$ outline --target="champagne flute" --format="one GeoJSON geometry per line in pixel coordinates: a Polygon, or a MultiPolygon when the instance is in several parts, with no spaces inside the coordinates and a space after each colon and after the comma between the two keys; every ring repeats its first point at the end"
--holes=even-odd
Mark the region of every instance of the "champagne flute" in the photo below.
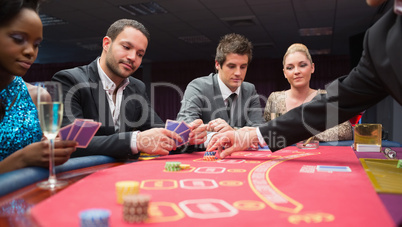
{"type": "Polygon", "coordinates": [[[51,189],[51,190],[65,186],[68,183],[65,181],[61,181],[56,179],[54,164],[54,141],[59,131],[62,119],[63,113],[63,109],[62,88],[60,83],[56,82],[40,82],[35,85],[38,87],[38,112],[40,123],[41,128],[45,137],[49,140],[50,144],[49,163],[49,177],[47,181],[44,181],[37,184],[40,188],[47,189],[51,189]]]}

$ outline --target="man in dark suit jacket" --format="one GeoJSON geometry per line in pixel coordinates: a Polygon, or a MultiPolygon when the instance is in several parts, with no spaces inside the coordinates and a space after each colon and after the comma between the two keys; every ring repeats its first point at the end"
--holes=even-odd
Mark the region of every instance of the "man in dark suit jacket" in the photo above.
{"type": "MultiPolygon", "coordinates": [[[[77,149],[72,156],[105,155],[117,158],[137,158],[140,152],[165,155],[177,147],[175,140],[182,141],[179,135],[166,129],[156,127],[163,127],[164,123],[151,107],[149,100],[146,94],[144,83],[131,76],[140,66],[148,44],[149,34],[146,28],[140,23],[134,20],[123,19],[117,21],[111,25],[103,39],[103,50],[101,56],[88,65],[61,71],[55,74],[52,80],[60,82],[63,86],[64,104],[63,126],[72,123],[75,118],[92,119],[102,123],[102,125],[86,149],[77,149]]],[[[201,143],[206,139],[205,127],[199,127],[203,121],[192,122],[191,127],[193,131],[190,135],[192,144],[201,143]]]]}
{"type": "Polygon", "coordinates": [[[248,66],[252,58],[252,45],[250,41],[242,35],[236,34],[229,34],[222,37],[217,48],[215,63],[215,67],[218,73],[212,73],[208,76],[206,76],[195,79],[189,83],[184,94],[180,111],[176,118],[181,121],[191,122],[197,119],[202,119],[205,124],[208,124],[207,130],[213,132],[223,132],[247,126],[256,126],[262,124],[263,120],[260,102],[254,85],[244,81],[248,66]],[[230,94],[235,94],[235,98],[230,98],[230,94]],[[228,105],[232,106],[228,112],[228,105]]]}
{"type": "MultiPolygon", "coordinates": [[[[208,148],[209,151],[223,146],[230,147],[221,152],[221,157],[225,157],[235,151],[243,150],[252,144],[267,144],[272,152],[307,138],[335,125],[347,120],[374,105],[389,95],[402,105],[402,28],[402,16],[390,10],[367,31],[364,40],[364,50],[359,63],[347,76],[340,77],[326,87],[327,94],[315,97],[312,101],[290,111],[284,115],[263,125],[255,130],[239,130],[234,133],[229,132],[221,135],[214,136],[208,148]]],[[[378,5],[386,0],[367,0],[368,5],[378,5]]]]}

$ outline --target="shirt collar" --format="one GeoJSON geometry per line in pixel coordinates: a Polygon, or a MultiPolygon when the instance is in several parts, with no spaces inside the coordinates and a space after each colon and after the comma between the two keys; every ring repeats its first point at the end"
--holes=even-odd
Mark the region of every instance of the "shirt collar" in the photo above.
{"type": "MultiPolygon", "coordinates": [[[[98,58],[97,61],[97,65],[99,76],[101,80],[103,87],[104,90],[107,91],[113,91],[116,89],[116,85],[106,74],[103,70],[100,65],[100,58],[98,58]]],[[[129,83],[129,79],[127,77],[123,82],[121,89],[123,89],[124,90],[129,83]]]]}
{"type": "Polygon", "coordinates": [[[237,95],[238,97],[240,93],[240,90],[241,86],[238,87],[235,92],[232,92],[223,82],[220,78],[219,74],[217,74],[217,77],[219,86],[222,96],[223,100],[226,100],[232,93],[236,93],[237,95]]]}

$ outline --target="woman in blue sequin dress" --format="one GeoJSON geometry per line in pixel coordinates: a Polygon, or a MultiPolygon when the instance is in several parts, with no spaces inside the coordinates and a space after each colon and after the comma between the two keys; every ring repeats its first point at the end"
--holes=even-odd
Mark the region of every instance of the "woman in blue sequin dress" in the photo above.
{"type": "MultiPolygon", "coordinates": [[[[42,141],[42,132],[40,128],[37,110],[33,100],[36,100],[36,87],[29,84],[25,83],[21,77],[26,73],[37,57],[39,44],[42,40],[42,24],[37,12],[38,4],[38,0],[0,0],[0,115],[0,173],[2,173],[29,166],[38,166],[47,167],[49,164],[49,145],[47,141],[42,141]]],[[[66,162],[69,158],[71,153],[75,150],[76,142],[72,141],[56,141],[55,146],[55,161],[56,165],[66,162]]]]}

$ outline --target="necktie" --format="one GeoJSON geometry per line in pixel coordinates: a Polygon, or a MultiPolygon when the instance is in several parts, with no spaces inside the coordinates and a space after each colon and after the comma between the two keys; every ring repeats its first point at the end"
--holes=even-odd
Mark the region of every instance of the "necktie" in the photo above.
{"type": "Polygon", "coordinates": [[[227,113],[230,120],[231,116],[231,109],[233,102],[235,99],[237,95],[236,93],[232,93],[227,99],[227,113]]]}

